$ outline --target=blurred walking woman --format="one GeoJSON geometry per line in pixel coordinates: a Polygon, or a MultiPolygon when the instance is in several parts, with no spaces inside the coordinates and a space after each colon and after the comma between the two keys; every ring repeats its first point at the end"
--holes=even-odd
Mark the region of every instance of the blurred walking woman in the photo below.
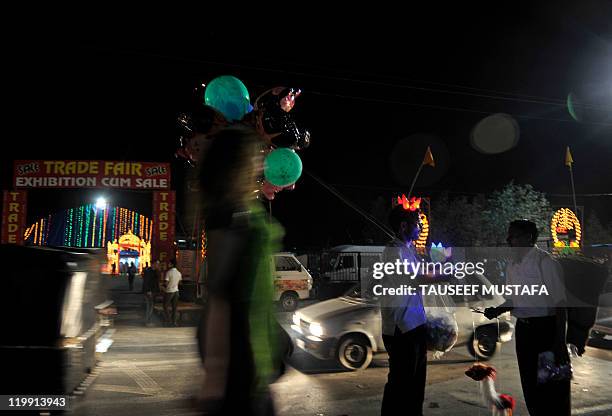
{"type": "Polygon", "coordinates": [[[202,192],[207,238],[208,271],[206,285],[208,299],[199,332],[199,342],[204,362],[205,378],[202,395],[205,414],[230,415],[274,415],[274,410],[268,386],[278,375],[282,364],[276,323],[273,312],[273,279],[270,254],[277,251],[282,232],[280,226],[269,222],[265,211],[256,199],[257,177],[261,172],[263,161],[258,145],[262,141],[254,130],[233,127],[219,131],[211,141],[201,161],[200,184],[202,192]]]}

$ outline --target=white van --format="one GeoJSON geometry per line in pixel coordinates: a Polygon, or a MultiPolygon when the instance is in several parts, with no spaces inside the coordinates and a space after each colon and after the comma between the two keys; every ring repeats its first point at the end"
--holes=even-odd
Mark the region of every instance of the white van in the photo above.
{"type": "Polygon", "coordinates": [[[313,285],[313,280],[310,274],[293,253],[278,253],[273,255],[275,284],[275,301],[280,301],[283,311],[293,311],[297,308],[299,299],[308,299],[313,285]]]}
{"type": "Polygon", "coordinates": [[[344,281],[360,281],[362,277],[368,276],[374,263],[381,261],[382,256],[385,246],[340,245],[333,248],[329,251],[329,264],[325,266],[325,271],[322,275],[326,280],[331,282],[344,281]]]}

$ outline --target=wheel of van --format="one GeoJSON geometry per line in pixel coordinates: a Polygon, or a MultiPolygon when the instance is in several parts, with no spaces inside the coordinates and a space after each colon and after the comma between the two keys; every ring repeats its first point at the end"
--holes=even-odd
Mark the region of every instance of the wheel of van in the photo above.
{"type": "Polygon", "coordinates": [[[472,335],[470,340],[467,344],[468,352],[474,357],[484,361],[491,359],[494,355],[497,349],[497,336],[494,330],[488,329],[476,329],[476,333],[472,335]]]}
{"type": "Polygon", "coordinates": [[[337,350],[337,359],[341,366],[346,369],[352,371],[361,370],[367,368],[372,361],[373,356],[372,349],[369,342],[365,336],[356,334],[345,335],[339,342],[337,350]]]}
{"type": "Polygon", "coordinates": [[[292,292],[287,292],[283,293],[280,299],[281,306],[284,312],[291,312],[296,310],[298,305],[298,299],[299,299],[296,293],[292,292]]]}

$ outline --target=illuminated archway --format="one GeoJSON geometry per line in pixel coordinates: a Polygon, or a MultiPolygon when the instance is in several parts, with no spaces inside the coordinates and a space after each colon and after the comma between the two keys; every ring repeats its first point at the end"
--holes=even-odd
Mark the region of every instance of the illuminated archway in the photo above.
{"type": "Polygon", "coordinates": [[[107,243],[107,263],[106,272],[110,273],[114,272],[119,273],[120,257],[122,252],[130,251],[131,252],[137,253],[138,261],[137,263],[139,272],[143,270],[143,265],[151,263],[151,245],[150,241],[146,241],[133,234],[129,229],[127,233],[114,240],[107,243]],[[115,266],[113,269],[113,263],[115,266]]]}
{"type": "Polygon", "coordinates": [[[563,247],[580,247],[581,237],[581,225],[575,213],[570,208],[561,208],[555,212],[552,218],[550,228],[554,247],[562,248],[563,247]],[[560,237],[566,237],[564,240],[560,239],[560,237]]]}

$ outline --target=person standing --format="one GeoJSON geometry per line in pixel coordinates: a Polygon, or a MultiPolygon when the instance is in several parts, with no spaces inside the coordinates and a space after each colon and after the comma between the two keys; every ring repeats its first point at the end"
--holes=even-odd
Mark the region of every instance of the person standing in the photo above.
{"type": "Polygon", "coordinates": [[[135,267],[133,261],[129,266],[127,270],[129,285],[129,290],[133,292],[134,282],[135,276],[137,271],[135,267]]]}
{"type": "Polygon", "coordinates": [[[152,318],[153,314],[155,293],[159,292],[158,291],[158,277],[156,271],[147,262],[143,274],[143,290],[145,302],[145,326],[152,326],[152,318]]]}
{"type": "MultiPolygon", "coordinates": [[[[387,295],[380,298],[383,341],[389,356],[389,369],[387,382],[384,389],[381,411],[382,416],[402,414],[418,416],[422,415],[426,380],[427,348],[427,335],[426,324],[427,320],[420,293],[412,295],[396,296],[387,295]]],[[[420,261],[413,242],[418,238],[422,225],[420,221],[419,211],[406,210],[399,204],[390,213],[389,222],[397,237],[383,250],[382,262],[394,263],[398,260],[415,264],[420,261]]],[[[383,283],[387,285],[398,285],[406,282],[402,276],[385,276],[383,283]]]]}
{"type": "Polygon", "coordinates": [[[512,250],[512,259],[506,271],[508,285],[545,285],[550,296],[510,296],[506,302],[498,307],[486,308],[484,313],[487,318],[492,319],[509,310],[517,319],[515,334],[517,359],[524,398],[531,416],[550,415],[571,415],[571,390],[570,379],[539,384],[537,379],[539,354],[548,351],[554,352],[556,365],[569,363],[569,355],[566,343],[566,296],[563,284],[563,275],[561,265],[547,253],[536,246],[538,231],[535,223],[527,220],[517,220],[510,223],[508,231],[507,241],[512,250]]]}
{"type": "Polygon", "coordinates": [[[179,297],[179,283],[182,279],[182,276],[176,267],[176,260],[172,259],[170,262],[170,268],[166,271],[164,279],[165,284],[164,312],[167,323],[178,327],[177,314],[177,308],[179,297]],[[171,306],[171,316],[167,309],[171,306]]]}

